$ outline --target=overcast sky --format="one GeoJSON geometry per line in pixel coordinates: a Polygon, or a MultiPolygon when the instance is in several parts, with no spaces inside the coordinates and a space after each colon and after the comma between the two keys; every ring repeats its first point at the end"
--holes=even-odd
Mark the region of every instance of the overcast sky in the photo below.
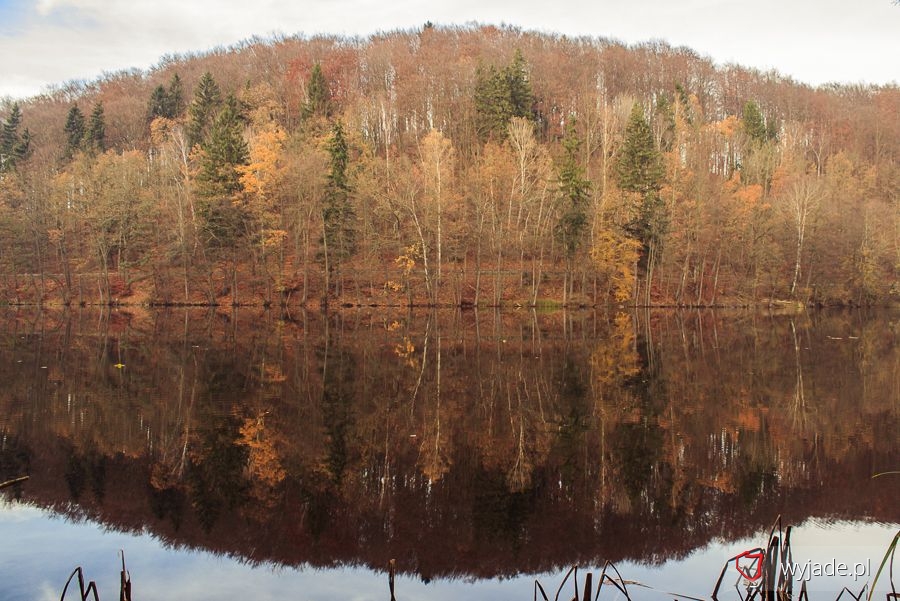
{"type": "Polygon", "coordinates": [[[205,50],[218,45],[228,45],[255,35],[327,33],[365,35],[378,31],[417,27],[430,20],[436,24],[505,23],[543,31],[614,38],[630,43],[662,38],[673,45],[686,45],[722,64],[732,62],[766,70],[773,68],[800,81],[816,85],[831,82],[883,84],[900,81],[900,8],[890,0],[553,0],[471,0],[416,2],[409,0],[82,0],[0,0],[0,96],[22,97],[40,92],[45,86],[75,79],[91,80],[106,72],[135,67],[148,69],[166,54],[205,50]]]}

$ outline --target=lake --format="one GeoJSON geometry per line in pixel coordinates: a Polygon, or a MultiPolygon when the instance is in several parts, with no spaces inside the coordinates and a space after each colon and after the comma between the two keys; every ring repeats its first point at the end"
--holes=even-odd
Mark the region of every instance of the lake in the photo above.
{"type": "MultiPolygon", "coordinates": [[[[900,474],[900,399],[900,311],[833,310],[794,314],[726,310],[492,311],[435,311],[388,308],[344,309],[337,313],[188,309],[39,310],[3,308],[0,318],[0,482],[27,474],[31,478],[0,493],[0,599],[57,599],[72,569],[81,565],[104,599],[117,595],[122,548],[138,599],[389,599],[387,565],[395,560],[397,599],[532,599],[537,578],[552,598],[570,566],[596,574],[605,561],[614,562],[624,578],[678,594],[708,598],[727,559],[764,544],[777,517],[794,526],[794,561],[867,565],[863,578],[824,575],[811,581],[809,591],[831,600],[845,584],[856,592],[877,568],[900,525],[900,474]]],[[[632,599],[673,597],[633,586],[632,599]]]]}

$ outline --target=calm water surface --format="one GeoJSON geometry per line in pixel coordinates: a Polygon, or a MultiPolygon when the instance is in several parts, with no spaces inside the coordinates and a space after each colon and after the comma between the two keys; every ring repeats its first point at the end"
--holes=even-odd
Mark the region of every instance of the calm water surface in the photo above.
{"type": "MultiPolygon", "coordinates": [[[[776,516],[795,526],[795,561],[879,562],[900,524],[900,476],[874,474],[900,469],[900,313],[822,312],[790,316],[737,312],[415,312],[381,309],[277,317],[271,313],[189,310],[44,313],[8,310],[0,318],[0,481],[27,474],[30,480],[0,495],[0,599],[57,599],[71,570],[81,564],[106,599],[118,593],[119,549],[124,549],[138,599],[388,599],[386,565],[396,559],[398,599],[531,599],[537,577],[552,596],[569,566],[592,568],[613,560],[626,578],[682,594],[707,598],[727,558],[763,543],[776,516]]],[[[821,578],[809,589],[830,598],[853,578],[821,578]]],[[[673,598],[637,589],[633,598],[673,598]]]]}

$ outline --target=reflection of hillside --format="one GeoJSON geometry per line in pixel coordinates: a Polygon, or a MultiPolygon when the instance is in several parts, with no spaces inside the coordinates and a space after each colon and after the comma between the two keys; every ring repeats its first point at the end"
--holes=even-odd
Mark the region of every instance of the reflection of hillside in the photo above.
{"type": "Polygon", "coordinates": [[[8,319],[0,351],[1,479],[30,472],[25,498],[61,511],[78,511],[122,529],[148,528],[172,544],[198,546],[262,561],[324,565],[347,562],[384,566],[390,557],[425,576],[509,574],[606,559],[656,561],[685,554],[717,537],[739,537],[767,524],[780,512],[793,523],[814,515],[900,522],[898,479],[869,479],[872,472],[896,468],[900,378],[897,326],[882,316],[866,320],[855,314],[816,314],[811,320],[705,313],[658,313],[634,315],[427,314],[308,316],[289,322],[240,314],[229,318],[202,313],[164,312],[136,317],[83,314],[8,319]]]}

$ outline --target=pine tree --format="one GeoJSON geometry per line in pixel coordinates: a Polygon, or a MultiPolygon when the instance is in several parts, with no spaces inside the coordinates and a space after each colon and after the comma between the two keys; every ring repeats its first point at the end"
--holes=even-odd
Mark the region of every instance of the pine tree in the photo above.
{"type": "Polygon", "coordinates": [[[7,155],[11,154],[13,147],[17,145],[19,141],[18,127],[20,126],[22,117],[21,111],[17,102],[12,107],[9,115],[0,129],[0,151],[7,155]]]}
{"type": "Polygon", "coordinates": [[[330,168],[327,179],[327,185],[323,201],[323,258],[326,269],[326,289],[331,287],[330,281],[332,272],[338,275],[335,279],[336,292],[340,294],[340,265],[356,251],[356,234],[354,223],[356,215],[351,202],[351,190],[347,176],[347,169],[349,162],[349,150],[342,126],[339,122],[334,124],[328,146],[330,161],[330,168]]]}
{"type": "Polygon", "coordinates": [[[18,130],[21,124],[22,114],[18,103],[14,103],[9,115],[0,128],[0,172],[8,172],[13,170],[18,162],[26,158],[30,150],[30,134],[27,129],[20,135],[18,130]]]}
{"type": "Polygon", "coordinates": [[[558,189],[562,204],[562,214],[555,230],[565,250],[567,259],[571,260],[575,255],[582,242],[588,224],[587,207],[589,201],[591,185],[579,161],[580,141],[577,136],[574,119],[570,118],[563,141],[564,157],[558,168],[558,189]]]}
{"type": "Polygon", "coordinates": [[[90,118],[87,130],[85,132],[85,138],[82,146],[87,152],[101,153],[105,151],[105,121],[102,103],[98,101],[94,106],[90,118]]]}
{"type": "Polygon", "coordinates": [[[64,128],[66,136],[66,156],[70,158],[82,147],[85,135],[85,119],[83,114],[80,110],[77,105],[73,105],[69,110],[64,128]]]}
{"type": "Polygon", "coordinates": [[[200,145],[203,151],[198,179],[202,195],[209,197],[231,197],[241,189],[240,175],[235,166],[246,164],[249,158],[249,148],[243,136],[243,124],[241,120],[239,104],[234,95],[229,95],[226,99],[224,106],[214,120],[207,140],[200,145]]]}
{"type": "Polygon", "coordinates": [[[213,122],[207,140],[201,144],[200,170],[197,177],[198,191],[202,198],[201,209],[208,245],[212,247],[232,247],[246,231],[245,214],[234,201],[243,188],[240,179],[238,166],[247,164],[249,157],[249,148],[243,136],[243,127],[238,100],[230,94],[213,122]]]}
{"type": "Polygon", "coordinates": [[[345,258],[355,252],[355,234],[352,223],[356,215],[350,201],[351,190],[347,177],[347,169],[349,161],[349,151],[341,123],[336,123],[332,129],[332,134],[328,144],[328,150],[330,158],[330,170],[328,174],[323,213],[325,243],[333,257],[345,258]]]}
{"type": "Polygon", "coordinates": [[[330,117],[332,113],[332,104],[331,95],[327,81],[322,71],[320,64],[316,63],[313,68],[307,86],[307,101],[304,107],[303,112],[304,118],[309,118],[315,116],[326,118],[330,117]]]}
{"type": "Polygon", "coordinates": [[[173,75],[167,88],[160,84],[153,91],[148,106],[148,122],[152,122],[155,118],[162,117],[168,119],[177,119],[184,111],[183,87],[180,78],[177,73],[173,75]]]}
{"type": "Polygon", "coordinates": [[[476,112],[476,129],[480,139],[484,141],[493,138],[503,138],[505,133],[505,126],[513,112],[508,86],[508,81],[493,65],[486,69],[480,65],[476,71],[476,82],[474,94],[474,100],[476,112]]]}
{"type": "Polygon", "coordinates": [[[742,121],[744,132],[753,140],[759,142],[765,141],[766,137],[766,133],[765,122],[757,104],[752,101],[748,101],[744,104],[742,121]]]}
{"type": "Polygon", "coordinates": [[[633,205],[629,222],[625,224],[626,231],[641,242],[644,252],[642,256],[642,266],[647,268],[647,261],[652,260],[651,253],[658,251],[668,225],[667,209],[660,195],[665,173],[661,156],[654,144],[653,134],[640,105],[635,102],[625,130],[625,138],[621,148],[616,169],[620,189],[633,194],[637,202],[633,205]]]}
{"type": "Polygon", "coordinates": [[[169,118],[168,111],[168,95],[166,89],[163,85],[158,85],[153,91],[148,105],[147,118],[148,123],[159,117],[169,118]]]}
{"type": "Polygon", "coordinates": [[[520,50],[516,49],[513,60],[506,70],[506,78],[508,83],[510,103],[512,110],[512,117],[532,118],[534,99],[527,73],[527,64],[520,50]]]}
{"type": "Polygon", "coordinates": [[[165,103],[166,112],[165,116],[170,119],[175,119],[182,115],[185,109],[184,93],[182,81],[176,72],[171,78],[168,89],[166,93],[166,105],[165,103]]]}
{"type": "Polygon", "coordinates": [[[774,121],[770,120],[768,125],[762,112],[757,104],[752,100],[746,102],[743,108],[743,112],[742,123],[744,131],[754,143],[761,144],[773,140],[777,137],[777,132],[774,125],[774,121]]]}
{"type": "Polygon", "coordinates": [[[188,143],[192,147],[198,144],[203,144],[206,139],[215,116],[221,105],[221,91],[210,73],[206,72],[201,78],[194,93],[194,97],[189,110],[188,143]]]}
{"type": "Polygon", "coordinates": [[[515,117],[534,119],[533,110],[534,100],[527,74],[527,64],[521,52],[517,50],[510,65],[501,69],[491,66],[486,69],[480,65],[476,72],[476,83],[474,93],[474,99],[476,111],[476,128],[481,140],[485,141],[491,138],[503,140],[506,136],[506,130],[509,120],[515,117]]]}
{"type": "Polygon", "coordinates": [[[636,193],[643,197],[653,193],[659,193],[664,175],[664,169],[660,154],[655,148],[653,134],[640,105],[635,103],[626,126],[624,142],[620,150],[617,168],[619,187],[623,190],[636,193]]]}
{"type": "Polygon", "coordinates": [[[583,241],[588,224],[587,206],[589,201],[591,185],[579,161],[580,141],[577,136],[574,117],[568,123],[563,141],[564,155],[557,169],[558,192],[561,204],[561,214],[555,228],[555,233],[564,250],[566,262],[563,303],[567,303],[573,288],[573,273],[575,256],[583,241]]]}

